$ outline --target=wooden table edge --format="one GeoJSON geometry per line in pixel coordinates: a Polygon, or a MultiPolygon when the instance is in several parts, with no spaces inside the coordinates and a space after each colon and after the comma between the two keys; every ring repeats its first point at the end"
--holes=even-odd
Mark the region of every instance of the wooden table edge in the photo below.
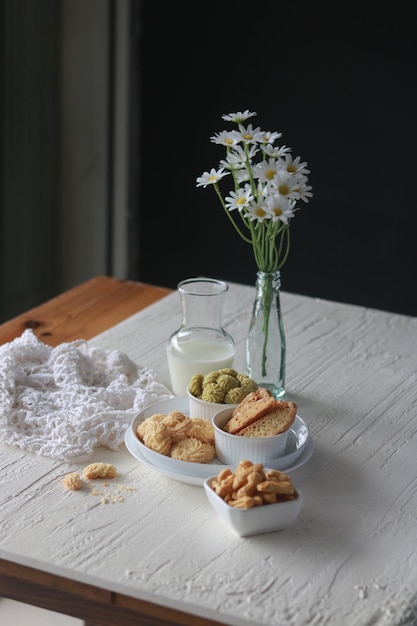
{"type": "Polygon", "coordinates": [[[107,590],[23,565],[18,564],[0,558],[0,609],[2,596],[7,598],[84,620],[85,626],[155,626],[221,626],[223,623],[129,596],[107,590]]]}
{"type": "Polygon", "coordinates": [[[0,345],[9,342],[18,337],[27,329],[31,329],[40,340],[53,347],[65,342],[81,339],[88,340],[173,292],[170,288],[105,276],[96,276],[32,309],[17,316],[13,319],[0,324],[0,345]]]}

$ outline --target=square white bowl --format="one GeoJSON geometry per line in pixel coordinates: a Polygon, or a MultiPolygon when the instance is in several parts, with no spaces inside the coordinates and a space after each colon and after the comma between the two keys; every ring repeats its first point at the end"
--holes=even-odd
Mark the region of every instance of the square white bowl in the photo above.
{"type": "Polygon", "coordinates": [[[204,481],[204,487],[208,500],[213,508],[222,519],[227,524],[241,537],[272,532],[283,529],[294,523],[298,516],[304,501],[303,493],[296,489],[297,499],[271,504],[266,504],[247,509],[241,509],[233,507],[226,503],[223,498],[216,494],[211,487],[211,481],[217,478],[217,476],[212,476],[204,481]]]}
{"type": "Polygon", "coordinates": [[[227,465],[238,464],[243,460],[247,459],[255,463],[265,463],[273,459],[276,459],[285,454],[286,450],[288,435],[288,430],[280,434],[268,437],[249,437],[236,435],[228,433],[223,429],[225,424],[231,417],[233,412],[233,408],[223,408],[223,409],[217,412],[213,417],[212,421],[214,428],[216,455],[220,461],[227,465]]]}

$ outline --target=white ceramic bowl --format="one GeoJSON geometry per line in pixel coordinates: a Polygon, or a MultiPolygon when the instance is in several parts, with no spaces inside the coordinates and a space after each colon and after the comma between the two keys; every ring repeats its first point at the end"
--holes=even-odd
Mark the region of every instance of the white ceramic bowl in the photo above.
{"type": "Polygon", "coordinates": [[[182,412],[187,416],[187,398],[184,396],[175,398],[151,405],[139,413],[137,417],[133,420],[130,428],[134,436],[135,447],[142,456],[150,463],[156,467],[175,473],[182,474],[190,473],[203,479],[212,474],[219,466],[214,464],[218,460],[203,464],[183,461],[161,454],[153,450],[140,441],[136,434],[137,426],[146,419],[157,413],[162,413],[167,414],[174,409],[182,412]]]}
{"type": "Polygon", "coordinates": [[[294,523],[300,512],[304,499],[301,492],[297,490],[298,497],[293,500],[272,504],[266,504],[247,509],[239,509],[228,505],[210,486],[212,480],[218,476],[212,476],[204,481],[204,488],[208,499],[212,507],[223,520],[239,535],[243,537],[251,535],[266,533],[282,529],[294,523]]]}
{"type": "Polygon", "coordinates": [[[187,388],[187,394],[189,401],[189,417],[203,419],[211,421],[215,414],[226,407],[234,409],[238,404],[233,404],[215,403],[202,400],[192,395],[187,388]]]}
{"type": "MultiPolygon", "coordinates": [[[[130,453],[137,459],[150,465],[163,472],[178,476],[183,475],[192,478],[192,484],[203,485],[203,481],[214,474],[220,472],[225,466],[216,456],[211,462],[202,464],[180,461],[161,454],[148,448],[141,443],[136,434],[137,426],[145,419],[156,413],[168,413],[173,410],[178,410],[188,415],[188,396],[177,397],[151,405],[142,410],[132,421],[126,433],[126,444],[130,453]]],[[[298,415],[292,427],[291,427],[285,452],[281,457],[269,461],[270,468],[286,471],[299,463],[299,458],[304,458],[304,451],[308,453],[307,458],[302,461],[302,465],[311,457],[314,447],[307,425],[298,415]]],[[[236,466],[237,462],[229,465],[236,466]]]]}
{"type": "Polygon", "coordinates": [[[230,434],[223,430],[224,425],[231,417],[233,412],[233,408],[223,408],[214,416],[212,421],[214,428],[216,455],[218,459],[227,465],[237,464],[246,459],[256,463],[265,463],[270,460],[279,458],[285,454],[286,450],[288,435],[288,430],[280,434],[268,437],[248,437],[230,434]]]}

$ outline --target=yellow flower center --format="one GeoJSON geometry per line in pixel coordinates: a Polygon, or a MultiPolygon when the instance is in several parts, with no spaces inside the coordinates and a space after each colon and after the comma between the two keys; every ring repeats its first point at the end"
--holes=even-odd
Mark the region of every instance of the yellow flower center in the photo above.
{"type": "Polygon", "coordinates": [[[283,213],[282,209],[279,207],[274,207],[273,211],[274,215],[276,215],[278,217],[282,215],[283,213]]]}
{"type": "Polygon", "coordinates": [[[253,135],[249,133],[245,134],[244,133],[243,138],[247,141],[251,141],[253,139],[253,135]]]}
{"type": "Polygon", "coordinates": [[[238,199],[237,202],[238,205],[242,205],[242,206],[246,204],[247,200],[246,197],[242,197],[238,199]]]}
{"type": "Polygon", "coordinates": [[[296,173],[297,169],[296,168],[293,164],[288,164],[286,168],[287,172],[292,173],[296,173]]]}
{"type": "Polygon", "coordinates": [[[274,178],[275,172],[276,171],[272,169],[265,172],[265,177],[269,180],[273,180],[274,178]]]}
{"type": "Polygon", "coordinates": [[[289,194],[289,189],[288,185],[284,184],[282,184],[278,186],[278,190],[280,194],[285,196],[289,194]]]}
{"type": "Polygon", "coordinates": [[[215,175],[212,175],[214,176],[210,176],[208,179],[208,182],[213,183],[211,182],[216,182],[217,179],[215,175]]]}
{"type": "Polygon", "coordinates": [[[266,211],[261,207],[258,207],[256,210],[256,216],[259,217],[264,217],[266,215],[266,211]]]}
{"type": "Polygon", "coordinates": [[[229,138],[226,138],[225,141],[226,144],[233,145],[234,142],[233,139],[229,138]]]}

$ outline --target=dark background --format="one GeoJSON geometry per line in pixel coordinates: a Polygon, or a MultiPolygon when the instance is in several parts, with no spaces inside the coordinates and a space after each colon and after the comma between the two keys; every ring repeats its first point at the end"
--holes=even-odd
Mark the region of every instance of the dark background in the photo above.
{"type": "Polygon", "coordinates": [[[212,134],[231,127],[220,115],[248,109],[259,114],[248,121],[265,130],[283,132],[277,144],[286,144],[309,165],[313,197],[308,204],[302,202],[291,226],[292,244],[289,258],[282,271],[282,289],[292,292],[417,316],[416,273],[415,141],[416,137],[416,8],[400,5],[393,10],[368,7],[366,16],[356,4],[336,5],[333,11],[313,3],[302,5],[265,1],[261,4],[244,2],[210,3],[205,9],[182,3],[143,2],[140,58],[141,86],[140,187],[140,238],[138,268],[140,280],[173,287],[183,278],[201,274],[254,285],[256,269],[250,246],[242,242],[230,224],[212,187],[196,188],[196,178],[224,158],[224,149],[210,142],[212,134]]]}

